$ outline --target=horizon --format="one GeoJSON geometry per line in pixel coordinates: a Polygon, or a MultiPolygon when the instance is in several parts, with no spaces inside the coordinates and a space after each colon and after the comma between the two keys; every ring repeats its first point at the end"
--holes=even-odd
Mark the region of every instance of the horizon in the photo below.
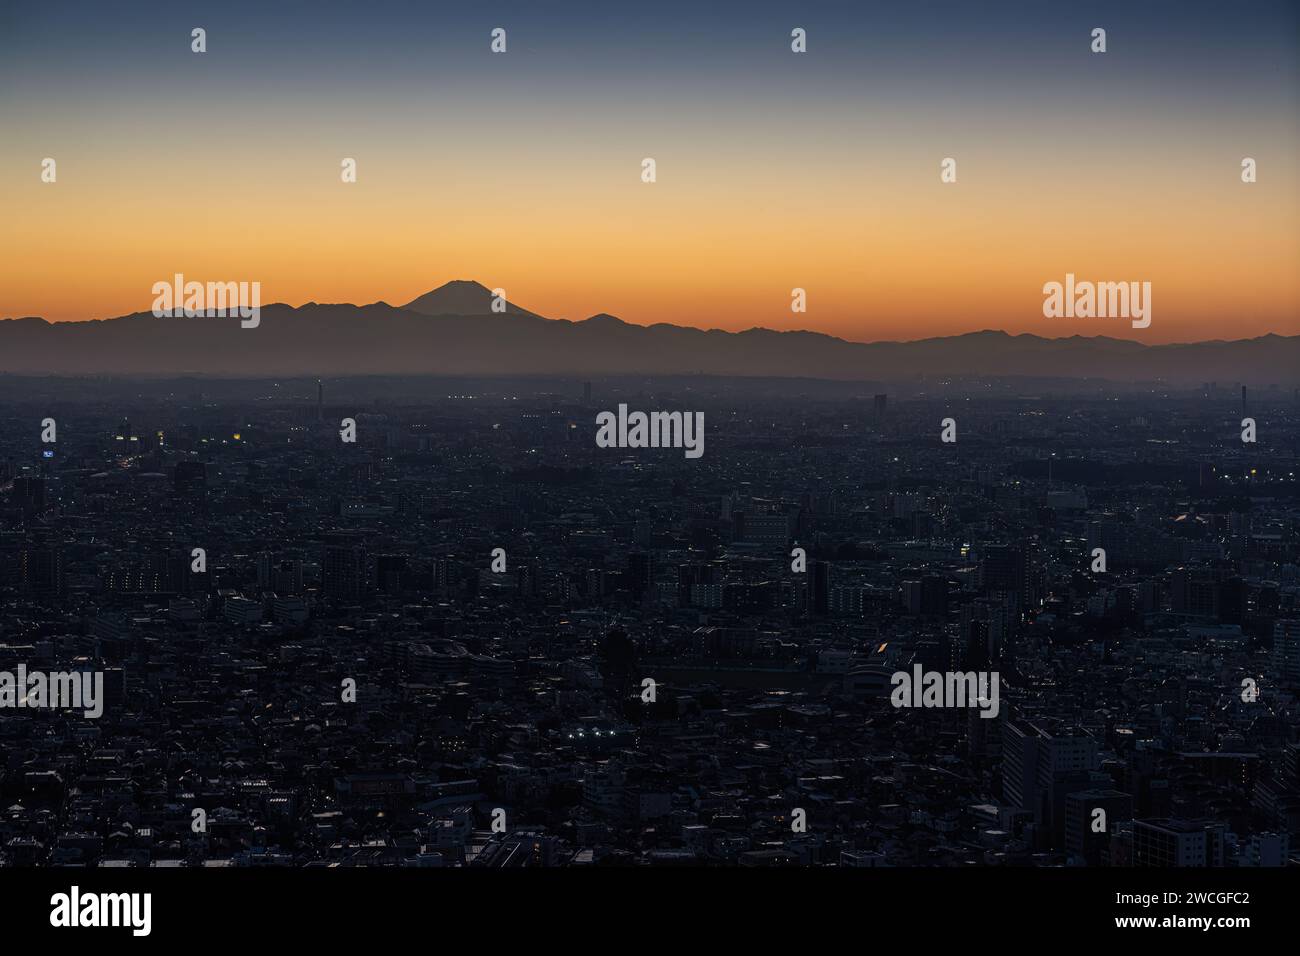
{"type": "MultiPolygon", "coordinates": [[[[521,317],[520,312],[548,322],[559,322],[578,325],[598,319],[613,319],[626,325],[649,329],[661,326],[705,332],[724,332],[730,334],[758,332],[823,336],[854,345],[917,344],[940,340],[991,335],[1013,338],[1030,338],[1053,342],[1078,340],[1128,343],[1144,347],[1226,344],[1255,341],[1266,338],[1300,338],[1300,332],[1287,334],[1270,331],[1250,336],[1167,342],[1146,342],[1101,332],[1094,334],[1047,335],[1033,331],[1015,332],[993,328],[980,328],[943,335],[934,335],[911,339],[888,339],[858,340],[810,328],[793,328],[779,329],[759,325],[735,329],[689,325],[665,321],[642,324],[602,310],[578,319],[559,316],[550,316],[510,301],[510,311],[499,314],[509,317],[521,317]]],[[[491,297],[491,290],[483,283],[473,279],[451,279],[403,304],[396,304],[385,299],[363,302],[306,300],[297,304],[275,300],[260,307],[264,310],[279,307],[297,311],[310,307],[349,307],[363,309],[380,306],[434,318],[441,316],[472,317],[490,317],[495,314],[489,311],[475,312],[452,311],[433,313],[410,308],[420,299],[447,291],[453,287],[472,286],[491,297]]],[[[51,325],[117,321],[147,314],[147,309],[95,318],[53,321],[40,315],[0,316],[0,322],[39,320],[51,325]]],[[[202,315],[184,318],[213,318],[202,315]]]]}

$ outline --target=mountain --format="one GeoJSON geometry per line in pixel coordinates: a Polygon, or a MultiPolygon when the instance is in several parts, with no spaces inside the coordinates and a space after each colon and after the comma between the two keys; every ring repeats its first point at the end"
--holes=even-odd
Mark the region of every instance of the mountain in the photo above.
{"type": "MultiPolygon", "coordinates": [[[[453,315],[468,316],[501,314],[492,308],[495,297],[493,292],[478,282],[466,280],[453,280],[415,299],[401,307],[405,310],[432,316],[453,315]]],[[[539,318],[536,314],[520,308],[507,300],[504,309],[504,313],[539,318]]]]}
{"type": "Polygon", "coordinates": [[[883,381],[929,376],[1024,376],[1125,381],[1300,383],[1300,336],[1268,335],[1253,339],[1150,346],[1106,336],[1055,338],[987,331],[907,342],[856,343],[815,332],[780,332],[759,328],[735,333],[663,324],[639,327],[602,313],[579,322],[548,319],[515,306],[493,313],[491,291],[474,281],[450,282],[402,306],[309,303],[297,308],[280,303],[262,307],[259,327],[242,329],[238,318],[155,318],[150,312],[84,322],[49,323],[39,318],[0,319],[0,372],[31,375],[98,374],[161,376],[192,374],[226,377],[386,375],[701,374],[883,381]]]}

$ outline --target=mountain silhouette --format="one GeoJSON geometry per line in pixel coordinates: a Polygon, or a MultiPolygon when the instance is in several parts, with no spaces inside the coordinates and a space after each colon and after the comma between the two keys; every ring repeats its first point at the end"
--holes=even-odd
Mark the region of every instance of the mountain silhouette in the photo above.
{"type": "Polygon", "coordinates": [[[929,376],[1024,376],[1121,381],[1296,383],[1300,378],[1300,336],[1268,335],[1252,339],[1154,346],[1105,336],[1051,338],[989,330],[906,342],[854,343],[821,333],[754,328],[737,333],[663,324],[641,327],[602,313],[579,322],[546,318],[509,304],[505,312],[492,312],[493,293],[480,283],[461,280],[444,285],[401,306],[309,303],[297,308],[280,303],[262,307],[259,327],[242,329],[238,317],[155,318],[150,312],[92,321],[50,323],[34,317],[0,320],[0,372],[29,375],[205,375],[226,377],[388,375],[666,375],[695,374],[884,381],[929,376]]]}
{"type": "Polygon", "coordinates": [[[432,316],[451,315],[473,316],[498,314],[502,311],[508,314],[522,315],[539,318],[536,314],[520,308],[506,300],[504,304],[504,310],[494,310],[492,306],[496,297],[492,290],[475,281],[465,280],[453,280],[413,300],[401,307],[406,310],[432,316]]]}

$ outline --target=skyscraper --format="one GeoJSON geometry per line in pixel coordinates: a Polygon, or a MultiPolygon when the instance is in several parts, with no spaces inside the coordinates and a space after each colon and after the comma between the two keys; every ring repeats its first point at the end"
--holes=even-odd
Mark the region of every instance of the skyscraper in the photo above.
{"type": "Polygon", "coordinates": [[[367,552],[360,538],[352,535],[340,534],[331,537],[326,543],[322,561],[322,591],[326,600],[335,603],[345,603],[358,601],[367,589],[367,552]]]}
{"type": "Polygon", "coordinates": [[[1061,734],[1025,721],[1013,720],[1008,722],[1003,732],[1003,795],[1007,803],[1034,814],[1035,821],[1049,826],[1052,831],[1064,836],[1064,793],[1060,786],[1097,768],[1098,750],[1096,739],[1083,732],[1061,734]]]}
{"type": "Polygon", "coordinates": [[[1292,685],[1300,684],[1300,619],[1281,619],[1274,623],[1272,662],[1274,671],[1274,677],[1279,683],[1292,685]]]}

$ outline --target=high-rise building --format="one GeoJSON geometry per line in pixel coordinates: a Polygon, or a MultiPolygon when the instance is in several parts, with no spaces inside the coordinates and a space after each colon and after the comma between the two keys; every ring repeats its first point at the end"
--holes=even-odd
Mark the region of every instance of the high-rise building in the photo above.
{"type": "Polygon", "coordinates": [[[637,551],[629,554],[626,580],[629,589],[634,598],[638,600],[649,590],[653,582],[654,574],[654,554],[647,552],[637,551]]]}
{"type": "Polygon", "coordinates": [[[1068,855],[1081,858],[1090,866],[1103,865],[1103,856],[1110,834],[1117,823],[1129,821],[1132,817],[1132,797],[1128,794],[1112,788],[1070,792],[1066,795],[1064,809],[1064,849],[1068,855]]]}
{"type": "Polygon", "coordinates": [[[1098,766],[1098,748],[1096,739],[1082,731],[1064,733],[1056,732],[1025,721],[1010,720],[1003,731],[1003,796],[1008,804],[1034,814],[1035,821],[1050,823],[1061,817],[1063,794],[1057,794],[1058,785],[1066,780],[1085,776],[1098,766]]]}
{"type": "Polygon", "coordinates": [[[384,554],[376,556],[376,584],[381,592],[389,594],[399,593],[402,589],[404,579],[407,575],[407,559],[405,555],[397,554],[384,554]]]}
{"type": "Polygon", "coordinates": [[[1274,622],[1274,631],[1272,661],[1275,679],[1282,684],[1300,684],[1300,619],[1281,619],[1274,622]]]}
{"type": "Polygon", "coordinates": [[[1133,847],[1133,865],[1144,867],[1221,867],[1224,862],[1224,839],[1227,825],[1221,823],[1188,821],[1169,819],[1135,820],[1132,827],[1133,847]]]}
{"type": "Polygon", "coordinates": [[[743,521],[739,522],[740,539],[749,544],[764,544],[782,548],[793,538],[796,515],[788,513],[743,513],[743,521]]]}
{"type": "Polygon", "coordinates": [[[19,565],[20,579],[24,588],[30,591],[43,594],[63,594],[66,590],[64,553],[62,548],[56,545],[33,545],[22,550],[19,557],[19,565]]]}
{"type": "Polygon", "coordinates": [[[1287,865],[1290,844],[1288,833],[1278,833],[1266,832],[1252,835],[1249,841],[1240,850],[1238,856],[1238,866],[1247,867],[1282,867],[1287,865]]]}
{"type": "Polygon", "coordinates": [[[811,561],[807,571],[809,596],[808,603],[809,610],[815,615],[824,615],[828,613],[830,600],[830,563],[825,561],[811,561]]]}
{"type": "Polygon", "coordinates": [[[358,602],[367,589],[368,560],[366,550],[360,538],[346,535],[336,535],[326,543],[322,561],[322,590],[325,600],[336,603],[358,602]]]}
{"type": "Polygon", "coordinates": [[[1038,577],[1030,552],[1025,548],[1000,545],[987,547],[984,552],[979,571],[980,584],[984,593],[1005,595],[1014,601],[1019,608],[1026,609],[1034,606],[1038,591],[1038,577]]]}

